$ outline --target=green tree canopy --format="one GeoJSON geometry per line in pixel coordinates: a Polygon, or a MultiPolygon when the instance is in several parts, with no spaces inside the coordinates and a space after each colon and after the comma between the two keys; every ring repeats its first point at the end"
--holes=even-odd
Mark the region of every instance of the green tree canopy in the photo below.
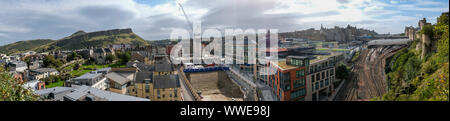
{"type": "Polygon", "coordinates": [[[44,67],[47,67],[56,68],[62,65],[64,63],[62,62],[61,61],[54,58],[54,56],[50,55],[49,55],[45,57],[43,61],[44,65],[44,67]]]}
{"type": "Polygon", "coordinates": [[[336,70],[336,78],[341,79],[348,79],[350,74],[350,71],[345,64],[340,63],[336,70]]]}
{"type": "Polygon", "coordinates": [[[26,88],[21,84],[20,83],[18,79],[16,79],[10,74],[0,67],[0,101],[35,101],[39,100],[39,96],[38,96],[31,91],[31,90],[26,88]]]}

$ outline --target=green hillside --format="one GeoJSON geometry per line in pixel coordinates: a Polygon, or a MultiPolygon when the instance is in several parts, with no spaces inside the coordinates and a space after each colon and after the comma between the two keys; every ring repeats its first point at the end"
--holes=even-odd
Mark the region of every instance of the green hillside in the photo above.
{"type": "Polygon", "coordinates": [[[54,40],[44,39],[39,39],[37,40],[33,40],[21,41],[6,45],[2,46],[0,46],[0,53],[11,54],[12,54],[29,51],[30,50],[34,50],[34,49],[50,43],[55,42],[54,40]]]}
{"type": "Polygon", "coordinates": [[[419,40],[415,40],[409,47],[400,51],[393,56],[387,68],[388,72],[387,74],[388,78],[389,92],[382,97],[375,100],[404,101],[449,101],[449,28],[448,12],[447,14],[443,14],[435,25],[429,25],[424,27],[421,32],[431,37],[433,41],[437,41],[437,51],[428,53],[425,57],[421,58],[421,50],[417,51],[415,48],[419,40]]]}
{"type": "Polygon", "coordinates": [[[112,44],[125,44],[140,45],[145,46],[150,44],[139,36],[133,33],[131,29],[115,29],[113,30],[99,31],[95,32],[91,32],[87,33],[83,31],[78,31],[73,34],[72,35],[55,41],[51,40],[38,40],[24,41],[18,42],[0,47],[0,53],[6,53],[8,54],[33,50],[37,52],[45,52],[59,50],[72,50],[88,48],[93,47],[93,48],[102,47],[106,47],[112,44]]]}
{"type": "Polygon", "coordinates": [[[148,42],[143,39],[134,33],[133,33],[131,29],[114,29],[116,30],[111,30],[101,31],[86,33],[82,31],[79,31],[75,33],[68,37],[66,37],[55,42],[41,47],[36,49],[36,51],[40,52],[56,50],[71,50],[87,48],[94,47],[92,48],[101,47],[107,47],[108,45],[115,44],[121,44],[144,45],[148,45],[148,42]]]}

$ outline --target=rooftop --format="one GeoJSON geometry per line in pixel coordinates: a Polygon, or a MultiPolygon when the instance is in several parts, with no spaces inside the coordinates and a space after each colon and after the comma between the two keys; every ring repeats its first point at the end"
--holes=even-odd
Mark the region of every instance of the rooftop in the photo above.
{"type": "Polygon", "coordinates": [[[53,93],[55,97],[54,99],[57,100],[61,100],[61,101],[65,98],[66,98],[73,101],[86,101],[88,96],[92,101],[150,101],[149,99],[139,98],[137,97],[120,94],[108,91],[101,90],[91,87],[83,85],[84,86],[66,87],[58,87],[45,89],[36,91],[36,94],[43,96],[50,95],[48,94],[53,93]]]}
{"type": "Polygon", "coordinates": [[[314,64],[318,62],[322,62],[321,61],[329,59],[330,57],[337,56],[343,54],[342,52],[334,52],[329,55],[317,55],[313,56],[316,58],[310,60],[310,65],[314,64]]]}
{"type": "Polygon", "coordinates": [[[273,64],[278,67],[280,68],[278,69],[284,70],[288,70],[298,68],[297,66],[289,65],[287,64],[285,59],[278,61],[274,63],[271,64],[273,64]]]}
{"type": "Polygon", "coordinates": [[[107,74],[106,76],[109,80],[110,78],[112,82],[113,81],[122,85],[124,85],[126,83],[132,81],[122,76],[121,75],[114,72],[111,73],[107,74]]]}
{"type": "Polygon", "coordinates": [[[41,73],[48,72],[53,72],[58,71],[56,69],[52,68],[40,68],[36,69],[32,70],[32,71],[41,73]]]}
{"type": "Polygon", "coordinates": [[[116,72],[135,72],[138,70],[134,67],[129,67],[127,68],[112,68],[111,71],[116,72]]]}
{"type": "Polygon", "coordinates": [[[152,80],[153,74],[152,72],[139,72],[137,73],[136,74],[136,80],[135,78],[136,83],[144,83],[146,79],[147,80],[152,80]]]}
{"type": "Polygon", "coordinates": [[[103,68],[95,70],[98,72],[101,71],[110,71],[112,69],[109,67],[105,68],[103,68]]]}
{"type": "Polygon", "coordinates": [[[178,79],[178,76],[176,75],[163,75],[159,76],[155,76],[154,79],[154,88],[160,89],[163,88],[178,88],[180,87],[180,83],[178,79]]]}
{"type": "Polygon", "coordinates": [[[27,66],[27,63],[23,61],[11,61],[10,63],[15,65],[17,68],[17,66],[22,67],[23,66],[27,66]]]}
{"type": "Polygon", "coordinates": [[[103,75],[100,73],[87,73],[79,77],[73,79],[90,79],[95,78],[103,75]]]}
{"type": "Polygon", "coordinates": [[[155,64],[155,71],[158,72],[169,72],[174,71],[174,70],[171,64],[155,64]]]}
{"type": "Polygon", "coordinates": [[[141,71],[146,71],[151,72],[149,71],[154,71],[154,68],[156,68],[152,65],[146,65],[145,63],[139,62],[129,62],[125,65],[127,65],[127,67],[136,67],[141,71]]]}

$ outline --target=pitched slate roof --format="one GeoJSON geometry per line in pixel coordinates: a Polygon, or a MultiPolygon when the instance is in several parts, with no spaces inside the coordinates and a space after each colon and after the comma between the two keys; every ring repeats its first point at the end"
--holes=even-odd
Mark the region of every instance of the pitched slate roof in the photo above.
{"type": "Polygon", "coordinates": [[[155,71],[158,72],[169,72],[174,71],[174,70],[171,64],[155,64],[155,71]]]}
{"type": "Polygon", "coordinates": [[[113,81],[120,84],[120,85],[124,85],[124,84],[129,82],[132,81],[122,76],[121,75],[114,72],[112,72],[106,75],[106,77],[112,81],[113,81]]]}
{"type": "Polygon", "coordinates": [[[154,85],[154,88],[158,89],[167,88],[178,88],[180,87],[180,83],[177,75],[162,75],[160,76],[155,76],[153,81],[154,85]]]}
{"type": "Polygon", "coordinates": [[[135,82],[138,83],[145,83],[145,80],[150,80],[150,83],[153,83],[153,78],[152,80],[153,76],[153,73],[151,72],[138,72],[136,75],[135,82]]]}
{"type": "Polygon", "coordinates": [[[114,72],[131,72],[132,73],[137,71],[135,67],[131,67],[127,68],[112,68],[111,71],[114,72]]]}
{"type": "Polygon", "coordinates": [[[103,74],[100,73],[87,73],[79,77],[73,78],[76,79],[91,79],[99,77],[103,74]]]}
{"type": "Polygon", "coordinates": [[[154,65],[146,65],[145,63],[139,62],[128,62],[127,65],[127,67],[136,67],[141,71],[146,72],[150,72],[154,71],[155,67],[154,65]]]}
{"type": "Polygon", "coordinates": [[[61,100],[61,101],[65,98],[74,101],[85,101],[87,97],[92,99],[92,101],[149,101],[151,100],[147,99],[126,95],[120,94],[108,91],[101,90],[91,87],[83,85],[84,86],[66,87],[62,87],[48,88],[43,90],[39,90],[35,92],[37,94],[41,96],[50,95],[48,94],[53,93],[55,96],[54,100],[61,100]]]}

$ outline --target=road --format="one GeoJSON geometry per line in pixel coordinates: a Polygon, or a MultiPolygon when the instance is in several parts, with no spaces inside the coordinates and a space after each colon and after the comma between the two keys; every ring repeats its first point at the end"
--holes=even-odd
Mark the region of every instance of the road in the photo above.
{"type": "Polygon", "coordinates": [[[371,99],[375,97],[381,97],[386,93],[387,89],[384,70],[386,57],[387,58],[391,56],[398,50],[402,48],[397,46],[391,46],[387,47],[381,47],[362,50],[359,59],[354,63],[352,71],[354,73],[349,81],[346,81],[341,89],[336,96],[335,101],[366,101],[371,99]]]}

